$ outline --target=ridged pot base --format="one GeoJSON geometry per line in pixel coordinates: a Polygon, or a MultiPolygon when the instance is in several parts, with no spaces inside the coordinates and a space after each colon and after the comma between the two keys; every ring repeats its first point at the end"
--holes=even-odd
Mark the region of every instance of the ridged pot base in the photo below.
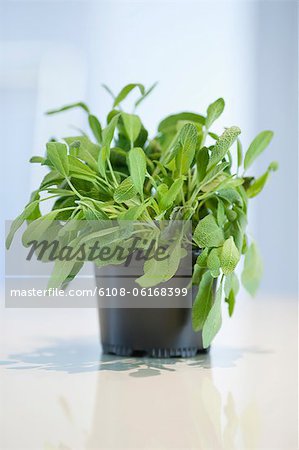
{"type": "Polygon", "coordinates": [[[200,353],[207,353],[208,349],[198,349],[197,347],[183,348],[153,348],[141,350],[135,350],[132,348],[125,347],[120,345],[116,345],[102,344],[103,353],[107,354],[111,354],[119,356],[142,357],[162,358],[181,357],[193,357],[200,353]]]}

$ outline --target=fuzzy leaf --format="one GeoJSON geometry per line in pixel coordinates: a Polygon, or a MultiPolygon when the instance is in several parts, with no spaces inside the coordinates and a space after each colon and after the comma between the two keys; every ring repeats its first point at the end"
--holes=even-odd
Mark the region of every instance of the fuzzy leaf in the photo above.
{"type": "Polygon", "coordinates": [[[239,127],[234,126],[225,130],[224,133],[220,136],[211,152],[210,160],[208,165],[208,169],[214,166],[224,158],[229,149],[237,138],[241,131],[239,127]]]}
{"type": "Polygon", "coordinates": [[[219,268],[220,270],[220,265],[219,252],[217,248],[213,248],[209,253],[207,260],[207,266],[209,269],[213,277],[216,278],[218,277],[220,273],[219,268]]]}
{"type": "Polygon", "coordinates": [[[225,275],[229,274],[233,272],[240,258],[240,255],[238,250],[234,242],[234,240],[232,236],[230,236],[224,243],[220,254],[220,258],[221,268],[223,272],[225,275]]]}
{"type": "Polygon", "coordinates": [[[222,245],[224,241],[223,231],[217,224],[215,217],[211,214],[209,214],[200,221],[195,229],[193,238],[199,247],[203,248],[208,247],[218,247],[222,245]]]}

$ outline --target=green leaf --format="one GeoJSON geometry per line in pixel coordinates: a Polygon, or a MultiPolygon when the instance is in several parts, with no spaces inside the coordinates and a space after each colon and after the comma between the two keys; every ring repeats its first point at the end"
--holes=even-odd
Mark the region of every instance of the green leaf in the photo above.
{"type": "Polygon", "coordinates": [[[142,95],[135,103],[135,108],[137,108],[142,101],[152,92],[158,83],[159,82],[155,82],[149,89],[145,91],[142,95]]]}
{"type": "Polygon", "coordinates": [[[69,168],[67,150],[67,146],[64,144],[57,142],[48,142],[47,145],[47,156],[55,168],[62,176],[67,177],[68,177],[69,173],[69,168]]]}
{"type": "Polygon", "coordinates": [[[81,175],[85,175],[88,180],[88,181],[92,181],[96,180],[96,174],[90,167],[85,164],[79,159],[71,155],[68,155],[69,165],[69,171],[71,175],[72,176],[81,175]]]}
{"type": "Polygon", "coordinates": [[[133,83],[126,85],[119,93],[114,100],[113,107],[114,107],[118,106],[128,95],[133,89],[137,88],[139,89],[141,94],[144,95],[145,93],[145,89],[143,85],[138,83],[133,83]]]}
{"type": "Polygon", "coordinates": [[[107,147],[108,146],[103,146],[100,150],[98,160],[98,169],[100,174],[105,178],[106,176],[106,161],[108,160],[109,156],[109,151],[107,147]]]}
{"type": "Polygon", "coordinates": [[[39,204],[39,200],[35,200],[27,205],[22,213],[12,222],[9,233],[7,236],[6,241],[6,248],[9,249],[11,245],[11,243],[17,230],[21,227],[24,222],[32,213],[35,209],[38,204],[39,204]]]}
{"type": "Polygon", "coordinates": [[[237,138],[241,131],[239,127],[234,126],[225,130],[223,134],[219,138],[216,142],[214,147],[211,152],[210,160],[208,165],[208,169],[214,166],[224,158],[229,149],[237,138]]]}
{"type": "Polygon", "coordinates": [[[206,271],[202,277],[199,285],[197,294],[193,304],[192,311],[192,324],[194,331],[198,331],[202,329],[212,306],[212,289],[213,279],[209,271],[206,271]]]}
{"type": "Polygon", "coordinates": [[[117,188],[115,191],[114,196],[114,200],[119,203],[125,202],[131,199],[136,196],[137,192],[137,191],[132,181],[131,177],[129,177],[122,181],[122,182],[117,188]]]}
{"type": "Polygon", "coordinates": [[[102,139],[102,128],[100,123],[97,117],[91,114],[89,114],[88,119],[90,127],[98,143],[101,143],[102,139]]]}
{"type": "Polygon", "coordinates": [[[202,330],[203,346],[205,348],[209,347],[212,341],[220,329],[222,322],[221,306],[222,290],[222,281],[216,293],[215,300],[210,310],[202,330]]]}
{"type": "Polygon", "coordinates": [[[226,221],[225,209],[224,208],[223,202],[219,199],[218,198],[217,215],[217,220],[219,227],[223,227],[226,221]]]}
{"type": "Polygon", "coordinates": [[[130,221],[134,221],[138,219],[142,214],[146,208],[146,206],[145,204],[141,204],[141,205],[131,207],[127,210],[124,212],[119,214],[118,218],[120,219],[118,220],[130,221]]]}
{"type": "Polygon", "coordinates": [[[55,114],[61,112],[72,109],[76,108],[80,108],[89,113],[89,109],[86,104],[82,102],[79,102],[77,103],[66,105],[58,109],[51,110],[46,112],[47,115],[55,114]]]}
{"type": "Polygon", "coordinates": [[[122,117],[127,136],[131,143],[132,146],[133,144],[137,138],[141,130],[141,126],[142,126],[140,119],[137,115],[132,114],[122,113],[122,117]]]}
{"type": "Polygon", "coordinates": [[[158,127],[158,132],[161,133],[167,133],[171,132],[175,133],[177,130],[177,126],[178,122],[183,121],[187,121],[196,123],[202,125],[205,123],[205,119],[203,116],[190,112],[184,112],[173,115],[171,115],[167,117],[163,120],[161,121],[158,127]]]}
{"type": "Polygon", "coordinates": [[[231,273],[225,276],[224,291],[225,297],[228,298],[230,292],[233,291],[236,297],[239,291],[239,281],[237,276],[234,271],[231,273]]]}
{"type": "Polygon", "coordinates": [[[263,131],[257,135],[250,145],[245,155],[244,164],[244,169],[246,170],[251,166],[254,161],[265,149],[270,143],[273,137],[273,132],[271,131],[263,131]]]}
{"type": "Polygon", "coordinates": [[[48,229],[53,223],[57,214],[63,210],[57,209],[35,220],[29,224],[22,237],[22,242],[24,246],[29,245],[30,241],[37,240],[38,242],[41,238],[43,239],[47,239],[47,235],[45,234],[48,229]]]}
{"type": "Polygon", "coordinates": [[[201,268],[206,268],[207,266],[207,258],[209,253],[209,249],[207,248],[205,248],[199,255],[197,258],[196,264],[201,268]]]}
{"type": "Polygon", "coordinates": [[[216,278],[220,275],[220,264],[219,253],[219,249],[215,248],[213,248],[209,253],[207,260],[207,266],[209,269],[213,277],[216,278]]]}
{"type": "Polygon", "coordinates": [[[278,163],[274,161],[269,166],[267,171],[250,185],[246,192],[248,197],[252,198],[258,195],[263,189],[269,177],[271,171],[276,171],[278,168],[278,163]]]}
{"type": "Polygon", "coordinates": [[[232,236],[231,236],[224,242],[220,255],[220,260],[221,268],[223,272],[225,275],[229,274],[233,272],[240,258],[240,255],[238,250],[235,244],[232,236]]]}
{"type": "Polygon", "coordinates": [[[237,165],[239,168],[242,164],[243,158],[243,151],[241,142],[239,138],[237,138],[237,165]]]}
{"type": "Polygon", "coordinates": [[[197,151],[196,156],[197,176],[198,181],[201,182],[204,178],[206,174],[209,161],[209,155],[208,148],[204,147],[197,151]]]}
{"type": "Polygon", "coordinates": [[[164,192],[165,193],[161,196],[161,200],[160,204],[162,209],[166,209],[170,207],[176,199],[177,195],[181,192],[183,184],[183,180],[184,179],[180,178],[176,180],[175,180],[168,190],[164,192]]]}
{"type": "Polygon", "coordinates": [[[69,145],[71,155],[76,157],[82,160],[88,164],[92,169],[96,171],[98,170],[97,166],[97,162],[100,146],[94,143],[86,136],[77,136],[75,137],[70,137],[64,138],[65,142],[69,145]]]}
{"type": "Polygon", "coordinates": [[[120,115],[118,112],[117,114],[113,116],[113,117],[108,124],[102,131],[102,144],[110,150],[111,143],[113,139],[116,126],[120,117],[120,115]]]}
{"type": "Polygon", "coordinates": [[[224,162],[218,165],[217,165],[208,171],[208,172],[204,178],[201,183],[201,186],[204,186],[212,181],[228,167],[229,163],[228,162],[224,162]]]}
{"type": "Polygon", "coordinates": [[[213,123],[217,120],[222,113],[224,109],[225,103],[223,99],[224,98],[219,98],[207,108],[207,115],[205,125],[207,129],[209,129],[213,123]]]}
{"type": "MultiPolygon", "coordinates": [[[[49,280],[47,288],[49,289],[52,288],[60,288],[65,280],[66,280],[71,273],[74,267],[78,262],[74,259],[70,259],[72,260],[56,260],[54,266],[51,276],[49,280]]],[[[83,264],[81,262],[81,268],[83,264]]]]}
{"type": "Polygon", "coordinates": [[[32,156],[29,161],[31,163],[44,163],[45,159],[44,157],[38,156],[32,156]]]}
{"type": "Polygon", "coordinates": [[[217,224],[215,217],[211,214],[209,214],[200,221],[195,229],[193,239],[197,243],[199,247],[203,248],[208,247],[218,247],[222,245],[224,241],[224,236],[223,231],[217,224]]]}
{"type": "Polygon", "coordinates": [[[243,285],[250,295],[255,296],[258,289],[263,272],[263,267],[261,257],[258,249],[255,243],[256,242],[252,242],[247,251],[245,255],[244,266],[243,271],[241,277],[243,285]]]}
{"type": "Polygon", "coordinates": [[[154,286],[167,281],[172,278],[178,269],[181,257],[181,245],[180,241],[173,243],[169,248],[169,257],[163,260],[158,260],[154,258],[147,260],[144,265],[144,275],[136,279],[136,283],[137,283],[142,287],[149,287],[154,286]]]}
{"type": "Polygon", "coordinates": [[[130,150],[129,155],[129,160],[130,172],[132,179],[134,185],[138,193],[143,197],[143,188],[146,172],[146,160],[144,152],[142,148],[137,147],[130,150]]]}
{"type": "Polygon", "coordinates": [[[228,295],[225,299],[225,301],[228,305],[228,310],[230,318],[233,314],[235,305],[235,300],[236,296],[233,290],[231,290],[228,295]]]}
{"type": "Polygon", "coordinates": [[[187,173],[194,158],[197,143],[197,139],[198,135],[196,127],[192,124],[189,123],[184,125],[180,131],[177,142],[174,148],[173,152],[173,156],[175,156],[176,161],[176,165],[177,171],[179,175],[187,173]]]}

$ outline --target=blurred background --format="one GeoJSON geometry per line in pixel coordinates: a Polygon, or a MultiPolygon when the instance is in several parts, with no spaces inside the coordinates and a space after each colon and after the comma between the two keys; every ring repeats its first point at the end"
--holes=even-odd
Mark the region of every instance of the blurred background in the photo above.
{"type": "Polygon", "coordinates": [[[103,119],[111,105],[111,100],[100,84],[107,83],[115,93],[128,82],[140,82],[148,86],[158,80],[158,85],[153,93],[142,105],[139,112],[152,133],[163,115],[188,110],[204,113],[211,102],[222,95],[226,102],[226,109],[215,131],[221,131],[223,126],[239,125],[242,130],[242,141],[245,149],[257,133],[264,129],[275,130],[275,139],[252,169],[256,175],[262,174],[271,160],[279,160],[280,169],[273,176],[261,196],[251,202],[251,215],[249,229],[258,241],[264,259],[265,271],[261,292],[264,297],[296,298],[298,273],[297,254],[298,210],[297,194],[298,186],[298,52],[297,1],[247,1],[101,0],[97,1],[81,0],[1,0],[0,53],[1,72],[0,77],[2,155],[5,160],[1,170],[2,206],[2,219],[12,219],[20,212],[42,175],[41,169],[28,163],[30,156],[44,153],[45,143],[50,136],[65,136],[73,133],[72,125],[85,129],[87,119],[79,110],[51,117],[43,115],[46,110],[71,102],[86,101],[94,112],[103,119]]]}

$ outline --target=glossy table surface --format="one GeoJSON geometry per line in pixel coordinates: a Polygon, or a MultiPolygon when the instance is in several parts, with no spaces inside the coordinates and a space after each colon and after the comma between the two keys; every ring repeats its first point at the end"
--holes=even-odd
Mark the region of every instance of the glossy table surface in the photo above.
{"type": "Polygon", "coordinates": [[[270,449],[297,450],[297,306],[295,301],[272,299],[248,299],[244,296],[239,299],[235,315],[232,319],[226,319],[227,312],[223,310],[224,322],[210,353],[189,359],[162,359],[124,358],[101,355],[98,339],[98,323],[95,309],[26,309],[1,309],[1,326],[0,450],[18,449],[22,450],[145,449],[270,449]]]}

